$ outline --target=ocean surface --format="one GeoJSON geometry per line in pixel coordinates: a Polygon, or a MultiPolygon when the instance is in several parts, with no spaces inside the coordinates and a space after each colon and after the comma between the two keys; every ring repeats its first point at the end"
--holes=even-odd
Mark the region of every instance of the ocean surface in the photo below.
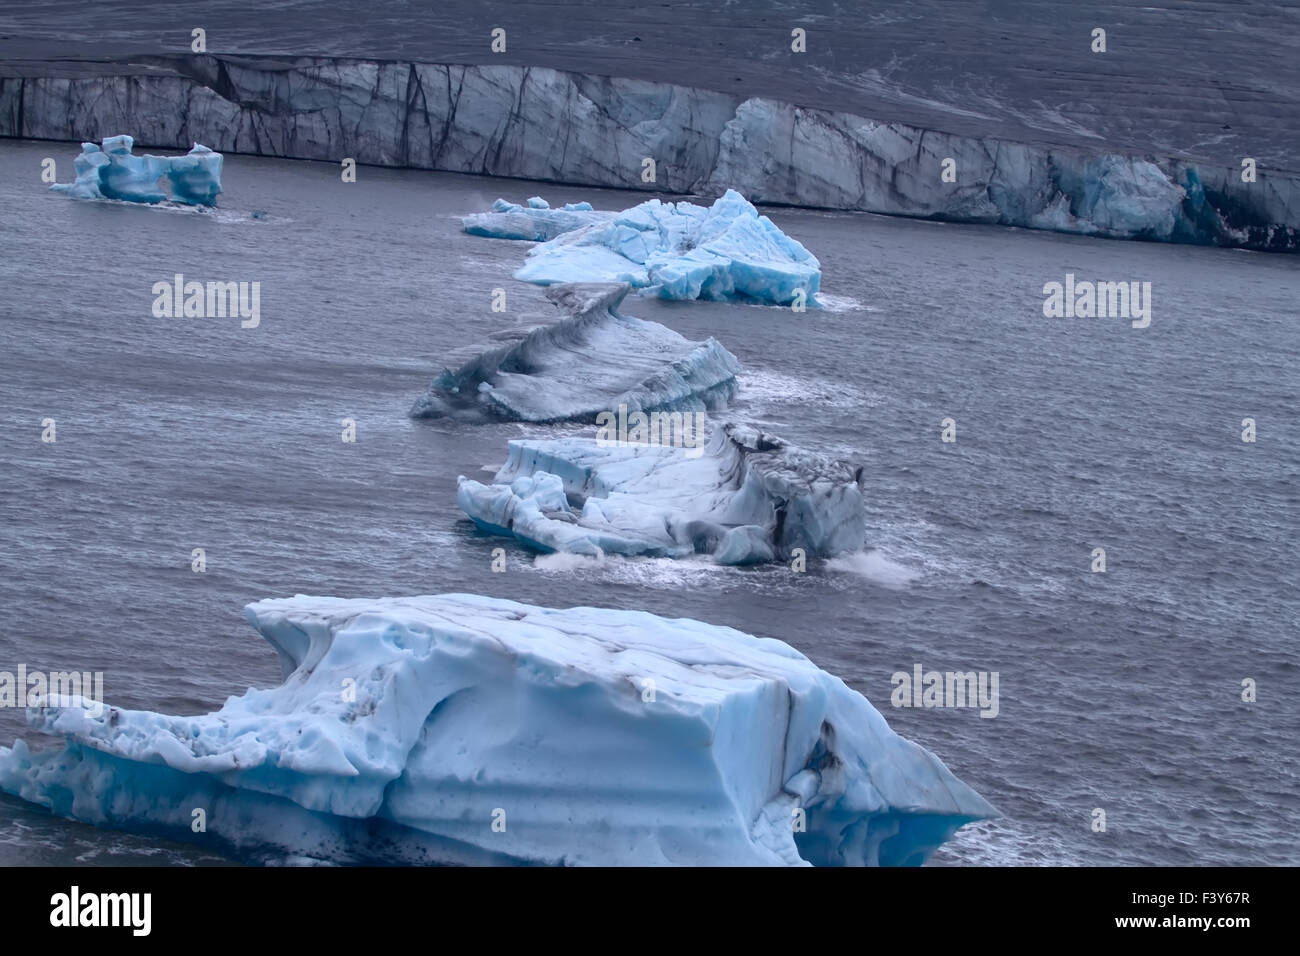
{"type": "MultiPolygon", "coordinates": [[[[0,670],[102,670],[109,703],[184,715],[214,710],[227,696],[280,681],[278,660],[241,615],[246,602],[296,593],[365,596],[469,591],[555,606],[598,605],[690,617],[786,640],[867,696],[899,733],[931,749],[1005,816],[964,830],[935,856],[934,864],[1295,864],[1300,786],[1296,576],[1300,262],[1293,257],[788,209],[766,212],[821,259],[829,308],[799,315],[782,308],[629,298],[623,311],[724,343],[746,366],[732,417],[866,465],[867,551],[808,570],[720,568],[694,561],[540,558],[510,547],[506,574],[490,572],[491,550],[504,542],[479,535],[455,506],[455,477],[495,471],[509,438],[591,430],[414,422],[405,415],[448,353],[501,327],[553,313],[541,290],[509,279],[528,246],[464,235],[457,219],[503,196],[626,208],[644,195],[428,172],[363,168],[349,185],[333,165],[227,156],[220,208],[214,212],[75,201],[49,193],[39,177],[41,158],[54,157],[68,182],[76,144],[0,142],[0,670]],[[152,285],[178,273],[187,279],[261,282],[261,325],[244,330],[237,319],[154,318],[152,285]],[[1143,330],[1120,318],[1045,319],[1042,288],[1066,278],[1152,283],[1153,321],[1143,330]],[[892,673],[924,669],[999,672],[1000,710],[892,708],[892,673]],[[507,289],[508,314],[489,311],[495,287],[507,289]],[[206,549],[206,572],[191,571],[191,549],[206,549]],[[1258,682],[1258,702],[1241,701],[1244,678],[1258,682]],[[957,442],[940,441],[943,419],[956,420],[957,442]],[[343,418],[356,420],[357,442],[341,441],[343,418]],[[56,442],[41,442],[44,418],[56,419],[56,442]],[[1241,441],[1245,417],[1256,420],[1258,441],[1241,441]],[[1106,573],[1090,571],[1097,547],[1106,549],[1106,573]],[[1094,808],[1106,811],[1106,832],[1092,832],[1094,808]]],[[[11,797],[0,797],[0,864],[228,863],[218,852],[61,821],[11,797]]],[[[0,744],[22,735],[36,743],[17,709],[0,709],[0,744]]]]}

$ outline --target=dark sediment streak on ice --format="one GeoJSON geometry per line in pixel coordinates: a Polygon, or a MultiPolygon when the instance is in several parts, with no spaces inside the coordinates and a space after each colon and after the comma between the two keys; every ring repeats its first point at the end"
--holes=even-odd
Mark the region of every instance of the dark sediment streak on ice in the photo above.
{"type": "Polygon", "coordinates": [[[705,411],[723,408],[735,392],[739,361],[713,338],[695,343],[662,325],[621,314],[617,309],[631,287],[625,284],[599,283],[568,283],[548,287],[546,295],[568,314],[554,323],[506,330],[494,336],[505,343],[479,351],[454,369],[443,370],[409,412],[415,418],[451,418],[468,421],[591,422],[603,411],[615,411],[622,405],[633,411],[705,411]]]}
{"type": "Polygon", "coordinates": [[[129,130],[143,146],[185,148],[197,140],[223,152],[423,168],[558,182],[671,192],[717,194],[732,186],[755,202],[853,210],[1108,236],[1289,251],[1300,249],[1300,177],[1261,165],[1256,182],[1243,182],[1240,166],[1112,152],[1104,146],[1059,146],[880,122],[855,114],[654,81],[598,77],[540,67],[451,65],[315,58],[205,56],[141,56],[117,62],[12,64],[0,67],[0,135],[83,141],[129,130]],[[644,157],[656,160],[656,182],[641,182],[644,157]],[[956,182],[941,181],[943,159],[955,160],[956,182]]]}

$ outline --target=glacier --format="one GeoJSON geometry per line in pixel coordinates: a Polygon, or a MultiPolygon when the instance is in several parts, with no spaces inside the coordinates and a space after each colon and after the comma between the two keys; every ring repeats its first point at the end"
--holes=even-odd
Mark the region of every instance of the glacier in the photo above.
{"type": "Polygon", "coordinates": [[[186,155],[177,157],[132,154],[134,139],[128,135],[115,135],[102,139],[102,147],[92,142],[82,142],[82,151],[73,162],[77,177],[72,184],[52,184],[50,190],[81,199],[111,199],[154,204],[170,199],[183,204],[211,206],[222,191],[221,180],[223,156],[196,142],[186,155]],[[165,177],[171,188],[170,197],[160,186],[165,177]]]}
{"type": "Polygon", "coordinates": [[[593,420],[599,413],[625,405],[634,410],[691,412],[721,409],[735,394],[740,361],[713,338],[697,343],[662,325],[619,313],[618,309],[631,286],[617,283],[574,283],[551,286],[545,293],[566,315],[554,323],[508,328],[493,336],[500,344],[474,348],[455,369],[445,368],[415,402],[409,414],[416,418],[449,418],[466,421],[517,421],[539,423],[593,420]]]}
{"type": "MultiPolygon", "coordinates": [[[[203,55],[0,68],[0,135],[59,140],[90,140],[113,128],[135,128],[142,142],[179,149],[200,141],[222,151],[335,162],[346,156],[364,163],[656,192],[715,196],[732,187],[755,203],[849,210],[1127,238],[1300,252],[1300,176],[1290,170],[1285,149],[1259,155],[1258,178],[1248,183],[1232,150],[1209,162],[1181,153],[1118,153],[1086,138],[1054,143],[978,133],[957,114],[950,130],[665,82],[502,64],[476,66],[321,57],[203,55]],[[655,182],[643,182],[641,160],[649,156],[658,162],[655,182]],[[955,182],[942,180],[944,160],[952,159],[955,182]]],[[[1267,149],[1269,144],[1247,139],[1238,148],[1267,149]]]]}
{"type": "Polygon", "coordinates": [[[32,729],[64,738],[61,747],[33,751],[22,738],[0,752],[0,788],[64,817],[192,841],[264,863],[294,858],[336,862],[613,865],[919,865],[961,826],[997,812],[930,752],[895,734],[869,701],[784,642],[687,619],[667,619],[639,611],[586,608],[554,609],[468,594],[371,599],[298,596],[250,603],[245,616],[280,656],[283,684],[230,697],[216,713],[185,717],[109,706],[96,717],[77,700],[27,709],[32,729]]]}
{"type": "Polygon", "coordinates": [[[690,448],[650,442],[579,438],[510,441],[508,459],[490,485],[460,476],[457,494],[458,504],[482,531],[513,537],[525,546],[545,552],[562,552],[597,557],[609,554],[680,558],[695,554],[708,555],[718,564],[740,565],[791,559],[799,549],[806,559],[859,551],[864,544],[865,520],[861,467],[808,452],[747,425],[726,423],[713,430],[703,456],[692,455],[690,448]]]}
{"type": "Polygon", "coordinates": [[[795,302],[815,306],[821,275],[819,261],[801,244],[784,233],[735,190],[728,189],[708,208],[684,201],[673,203],[653,199],[618,213],[594,213],[588,204],[584,210],[523,207],[498,199],[491,212],[464,218],[466,232],[494,237],[544,240],[529,251],[527,263],[513,275],[516,279],[541,284],[590,281],[627,282],[642,293],[669,299],[747,300],[783,306],[795,302]]]}

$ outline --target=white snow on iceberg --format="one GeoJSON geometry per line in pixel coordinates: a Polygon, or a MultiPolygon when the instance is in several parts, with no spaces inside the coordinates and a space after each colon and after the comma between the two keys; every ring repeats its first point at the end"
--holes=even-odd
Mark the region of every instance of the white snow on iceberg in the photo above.
{"type": "Polygon", "coordinates": [[[679,558],[693,554],[710,554],[716,563],[738,565],[790,559],[796,548],[809,558],[859,551],[863,545],[865,510],[860,483],[861,468],[805,451],[750,427],[727,423],[714,431],[705,454],[697,457],[687,448],[637,442],[615,443],[599,439],[511,440],[508,460],[490,485],[460,476],[457,503],[482,531],[509,536],[536,550],[595,556],[613,554],[679,558]]]}
{"type": "Polygon", "coordinates": [[[780,640],[758,638],[729,628],[631,611],[587,608],[556,610],[474,595],[450,595],[364,600],[304,596],[249,604],[245,615],[279,653],[286,676],[281,686],[233,697],[217,712],[191,718],[109,707],[97,718],[78,706],[29,709],[32,727],[65,737],[63,748],[32,752],[21,739],[0,753],[0,788],[63,815],[100,825],[139,829],[212,845],[263,861],[297,855],[343,862],[468,862],[621,865],[918,865],[961,825],[997,813],[929,752],[893,733],[869,701],[780,640]],[[203,810],[204,833],[191,825],[203,810]]]}
{"type": "Polygon", "coordinates": [[[455,370],[444,368],[410,410],[411,417],[534,422],[591,421],[601,412],[625,405],[634,410],[703,411],[723,408],[735,393],[739,361],[713,338],[697,343],[662,325],[622,314],[617,310],[630,288],[625,284],[565,284],[547,289],[547,296],[569,315],[553,323],[504,330],[493,337],[503,343],[474,349],[455,370]]]}
{"type": "Polygon", "coordinates": [[[646,294],[671,299],[744,299],[783,306],[795,303],[800,292],[807,307],[815,307],[821,277],[819,261],[801,244],[784,233],[735,190],[729,190],[709,207],[653,199],[619,213],[602,213],[567,205],[564,210],[524,207],[498,200],[492,212],[464,218],[465,229],[477,235],[548,240],[530,250],[528,260],[514,278],[544,285],[568,282],[626,282],[646,294]]]}
{"type": "Polygon", "coordinates": [[[220,180],[224,156],[196,143],[187,155],[176,157],[132,154],[133,137],[125,135],[103,138],[103,147],[87,142],[82,144],[82,153],[73,161],[77,176],[75,183],[51,185],[51,190],[82,199],[113,199],[145,203],[159,203],[168,199],[185,204],[212,206],[222,189],[220,180]],[[161,181],[165,176],[171,187],[170,197],[161,189],[161,181]]]}

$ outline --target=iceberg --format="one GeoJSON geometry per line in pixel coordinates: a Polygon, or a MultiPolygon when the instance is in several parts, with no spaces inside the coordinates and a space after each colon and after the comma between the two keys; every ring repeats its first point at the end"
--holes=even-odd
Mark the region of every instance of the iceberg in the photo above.
{"type": "Polygon", "coordinates": [[[409,412],[415,418],[452,418],[471,421],[518,421],[541,423],[593,420],[601,412],[625,405],[634,410],[691,412],[722,409],[735,393],[739,361],[712,337],[703,342],[691,341],[662,325],[622,314],[617,309],[631,288],[625,284],[577,284],[558,285],[547,290],[547,297],[568,314],[554,323],[508,329],[494,336],[505,343],[476,349],[454,370],[444,368],[409,412]]]}
{"type": "Polygon", "coordinates": [[[997,813],[929,751],[897,735],[866,699],[785,643],[718,626],[635,611],[591,608],[552,609],[468,594],[354,600],[303,596],[250,603],[245,616],[280,655],[284,683],[231,698],[215,713],[186,717],[107,706],[97,715],[77,700],[27,710],[32,728],[64,737],[62,746],[36,752],[22,740],[0,751],[0,788],[64,817],[206,844],[253,860],[315,859],[335,862],[616,865],[918,865],[961,826],[997,813]]]}
{"type": "Polygon", "coordinates": [[[727,423],[714,431],[703,456],[692,455],[689,447],[583,438],[510,441],[508,460],[489,485],[460,476],[457,497],[459,506],[482,531],[512,537],[528,547],[545,552],[563,552],[596,557],[609,554],[680,558],[694,554],[711,555],[716,563],[735,565],[790,560],[800,548],[807,559],[861,550],[864,541],[865,514],[860,467],[808,452],[748,426],[727,423]]]}
{"type": "Polygon", "coordinates": [[[788,237],[735,190],[729,189],[709,207],[653,199],[617,214],[580,211],[522,207],[498,198],[492,212],[464,218],[464,228],[472,234],[545,241],[530,250],[526,264],[514,274],[517,279],[544,285],[571,282],[627,282],[644,294],[683,300],[740,298],[769,304],[792,305],[801,293],[803,302],[813,307],[820,282],[820,262],[797,241],[788,237]]]}
{"type": "Polygon", "coordinates": [[[159,185],[165,177],[171,188],[171,200],[184,204],[212,206],[221,190],[222,155],[196,143],[186,155],[177,157],[133,155],[133,137],[125,135],[103,138],[102,147],[90,142],[82,143],[82,152],[73,162],[78,178],[72,184],[52,184],[51,190],[81,199],[113,199],[144,203],[160,203],[169,198],[159,185]]]}
{"type": "Polygon", "coordinates": [[[496,200],[490,212],[469,215],[461,218],[464,232],[481,237],[544,242],[587,225],[613,218],[615,212],[595,211],[589,202],[567,204],[559,209],[552,209],[547,202],[539,197],[534,197],[525,205],[511,203],[501,197],[496,200]]]}

